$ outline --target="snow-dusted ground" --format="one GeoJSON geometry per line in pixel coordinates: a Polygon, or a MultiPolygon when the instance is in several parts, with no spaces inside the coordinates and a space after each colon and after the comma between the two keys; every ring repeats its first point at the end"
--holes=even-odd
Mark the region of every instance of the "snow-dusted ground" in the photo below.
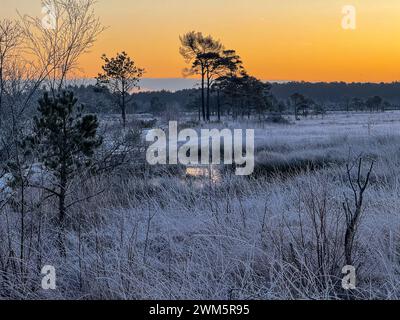
{"type": "Polygon", "coordinates": [[[259,123],[258,121],[252,121],[245,120],[239,123],[235,122],[229,120],[217,125],[213,124],[205,125],[204,128],[212,128],[251,129],[255,129],[256,133],[256,147],[261,148],[265,146],[284,145],[293,146],[307,144],[314,144],[330,142],[337,139],[344,139],[357,137],[362,138],[398,135],[400,134],[400,111],[392,111],[383,113],[349,113],[345,112],[329,113],[323,117],[303,118],[295,122],[293,117],[287,117],[291,123],[286,125],[278,124],[259,123]]]}
{"type": "MultiPolygon", "coordinates": [[[[70,197],[83,198],[100,190],[105,190],[100,196],[77,204],[70,209],[67,242],[67,259],[59,256],[54,222],[56,203],[46,202],[35,212],[29,213],[33,228],[26,227],[34,234],[27,243],[30,253],[29,260],[25,262],[26,274],[22,279],[12,267],[0,270],[5,279],[0,290],[0,295],[10,297],[137,299],[327,299],[343,298],[346,294],[341,287],[343,256],[344,221],[343,202],[347,197],[352,200],[352,192],[347,179],[345,162],[353,160],[362,152],[366,157],[366,168],[370,157],[376,160],[370,186],[365,196],[364,212],[353,254],[357,275],[357,289],[350,293],[355,299],[385,298],[400,299],[400,197],[400,112],[388,112],[384,114],[329,114],[323,119],[305,119],[290,125],[264,125],[246,121],[239,125],[228,121],[226,126],[233,128],[255,128],[258,164],[291,164],[304,159],[329,161],[331,165],[315,170],[255,179],[235,176],[228,172],[215,181],[202,174],[197,178],[185,178],[170,173],[153,178],[146,175],[139,177],[129,172],[94,178],[83,185],[76,185],[70,197]],[[57,268],[58,291],[47,293],[36,287],[38,259],[57,268]]],[[[13,252],[19,252],[19,215],[0,215],[0,240],[3,244],[11,236],[13,252]]],[[[9,245],[0,247],[0,258],[4,260],[9,256],[9,245]]]]}
{"type": "MultiPolygon", "coordinates": [[[[217,129],[221,130],[226,128],[233,129],[255,129],[256,164],[275,164],[282,163],[289,164],[293,162],[309,160],[341,163],[349,160],[349,156],[356,156],[360,155],[378,157],[382,152],[382,148],[391,147],[382,142],[389,140],[400,141],[400,110],[383,113],[329,113],[323,118],[317,117],[294,121],[294,118],[287,118],[291,123],[286,125],[262,123],[255,121],[244,120],[239,123],[228,120],[220,124],[213,123],[204,125],[200,129],[217,129]]],[[[204,139],[200,140],[195,144],[200,146],[204,139]]],[[[185,127],[183,123],[178,122],[181,126],[185,127]]],[[[167,125],[162,128],[168,130],[167,125]]],[[[199,126],[196,130],[200,132],[199,126]]]]}
{"type": "Polygon", "coordinates": [[[328,161],[337,162],[347,161],[350,156],[364,155],[377,156],[382,155],[383,149],[396,147],[383,143],[389,139],[396,143],[400,141],[400,112],[377,113],[331,113],[322,119],[303,119],[290,125],[267,125],[256,129],[256,147],[258,151],[257,162],[264,163],[269,160],[290,162],[294,159],[320,159],[324,158],[328,161]]]}

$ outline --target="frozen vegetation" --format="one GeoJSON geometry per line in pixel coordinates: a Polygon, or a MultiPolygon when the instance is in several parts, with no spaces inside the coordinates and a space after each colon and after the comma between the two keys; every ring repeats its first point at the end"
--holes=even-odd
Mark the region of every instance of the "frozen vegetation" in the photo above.
{"type": "MultiPolygon", "coordinates": [[[[107,299],[400,299],[400,217],[399,212],[400,112],[387,113],[331,114],[286,125],[262,125],[256,122],[226,123],[217,127],[256,128],[256,173],[251,177],[237,177],[228,169],[221,169],[215,179],[180,167],[170,168],[145,167],[139,171],[128,166],[76,183],[71,195],[75,199],[88,198],[69,209],[66,242],[66,256],[60,255],[55,232],[55,202],[42,201],[26,216],[24,260],[20,263],[20,220],[11,202],[2,205],[0,219],[0,295],[5,298],[107,299]],[[341,282],[345,265],[344,242],[346,223],[344,204],[347,198],[350,207],[354,207],[353,194],[345,164],[351,164],[360,156],[364,157],[363,176],[367,173],[370,160],[375,163],[364,201],[361,220],[355,238],[353,258],[357,273],[357,289],[352,291],[343,290],[341,282]],[[45,264],[55,266],[57,271],[57,291],[42,291],[40,269],[45,264]]],[[[2,197],[11,191],[9,178],[0,179],[0,190],[2,197]]],[[[44,196],[39,191],[28,189],[27,203],[44,196]]]]}
{"type": "MultiPolygon", "coordinates": [[[[399,213],[400,111],[398,92],[399,83],[267,83],[249,74],[240,53],[211,36],[195,30],[175,35],[180,45],[176,49],[185,64],[183,75],[197,80],[198,87],[174,92],[140,90],[138,85],[147,71],[156,75],[155,65],[141,66],[119,45],[130,47],[126,38],[115,38],[121,51],[110,57],[105,54],[97,58],[102,64],[95,83],[88,79],[80,87],[74,79],[93,73],[85,68],[83,56],[91,51],[106,28],[95,12],[96,0],[42,0],[44,19],[21,13],[15,18],[0,19],[0,299],[244,299],[400,299],[400,218],[399,213]],[[180,129],[195,129],[193,143],[210,139],[196,135],[202,129],[255,129],[255,170],[251,176],[236,176],[238,166],[188,167],[181,165],[151,165],[145,158],[148,145],[144,140],[149,129],[166,128],[176,119],[180,129]],[[355,269],[355,288],[346,291],[343,270],[345,266],[355,269]],[[56,277],[47,289],[45,280],[43,270],[54,270],[56,277]]],[[[239,146],[234,153],[242,157],[239,146]]],[[[155,37],[147,39],[152,43],[159,40],[155,37]]],[[[380,76],[366,73],[372,79],[380,76]]]]}

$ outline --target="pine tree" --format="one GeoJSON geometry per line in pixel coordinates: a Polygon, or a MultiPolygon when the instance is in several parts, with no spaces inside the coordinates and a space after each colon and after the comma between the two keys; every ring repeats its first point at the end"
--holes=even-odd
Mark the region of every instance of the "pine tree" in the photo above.
{"type": "Polygon", "coordinates": [[[67,208],[66,201],[67,190],[68,186],[74,177],[80,172],[82,168],[90,165],[95,151],[102,143],[102,138],[97,135],[98,123],[97,117],[93,115],[82,115],[83,106],[77,106],[77,101],[72,92],[64,92],[53,98],[47,92],[39,101],[39,105],[38,110],[40,115],[34,118],[34,123],[33,136],[29,139],[38,154],[38,159],[50,172],[54,178],[54,187],[45,189],[58,198],[58,216],[61,230],[63,233],[65,226],[65,220],[67,208]]]}
{"type": "Polygon", "coordinates": [[[132,99],[131,93],[134,88],[139,88],[138,84],[143,75],[145,70],[136,66],[134,61],[130,58],[126,52],[118,53],[116,57],[109,58],[105,55],[102,56],[102,60],[104,61],[104,65],[102,66],[103,72],[98,75],[97,80],[97,85],[101,87],[107,87],[114,95],[116,97],[117,103],[121,110],[122,120],[124,129],[126,126],[126,111],[128,102],[132,99]]]}

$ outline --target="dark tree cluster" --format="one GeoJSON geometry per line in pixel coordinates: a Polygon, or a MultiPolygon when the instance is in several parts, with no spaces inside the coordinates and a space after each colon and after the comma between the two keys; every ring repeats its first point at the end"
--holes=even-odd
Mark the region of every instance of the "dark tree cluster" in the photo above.
{"type": "Polygon", "coordinates": [[[289,99],[290,96],[295,93],[300,93],[318,102],[328,104],[341,104],[354,98],[360,99],[365,101],[373,96],[378,96],[395,106],[400,106],[400,82],[388,83],[353,83],[335,82],[329,83],[321,82],[317,83],[303,82],[289,82],[285,83],[274,83],[272,89],[273,94],[279,99],[284,100],[289,99]]]}
{"type": "Polygon", "coordinates": [[[266,113],[275,111],[279,112],[279,105],[277,101],[271,93],[271,86],[269,83],[265,83],[254,77],[250,76],[243,71],[240,75],[226,76],[218,79],[215,85],[215,89],[217,92],[218,119],[220,120],[221,112],[225,113],[232,116],[235,120],[239,117],[244,118],[246,115],[249,119],[253,114],[257,115],[260,120],[266,113]]]}
{"type": "Polygon", "coordinates": [[[200,75],[201,79],[201,107],[200,111],[203,121],[210,121],[211,111],[210,103],[211,101],[211,91],[214,84],[221,77],[233,76],[243,69],[242,62],[240,58],[234,50],[226,50],[222,43],[211,36],[205,36],[201,33],[192,31],[180,37],[181,45],[180,52],[187,63],[192,66],[184,70],[184,75],[200,75]]]}

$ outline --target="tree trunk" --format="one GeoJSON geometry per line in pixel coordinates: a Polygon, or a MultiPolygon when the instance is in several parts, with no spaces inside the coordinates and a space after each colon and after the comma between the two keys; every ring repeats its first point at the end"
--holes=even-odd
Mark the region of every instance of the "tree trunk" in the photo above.
{"type": "Polygon", "coordinates": [[[25,182],[23,177],[21,177],[21,217],[20,226],[21,230],[20,239],[20,254],[21,272],[23,275],[24,271],[24,254],[25,246],[24,248],[25,238],[25,186],[24,184],[25,182]]]}
{"type": "Polygon", "coordinates": [[[346,230],[345,239],[345,255],[346,265],[353,265],[352,255],[352,251],[354,240],[354,228],[350,228],[350,227],[346,230]]]}
{"type": "Polygon", "coordinates": [[[66,211],[66,207],[65,202],[66,196],[67,180],[66,165],[64,162],[62,165],[60,177],[60,182],[59,205],[59,240],[59,246],[60,254],[65,257],[66,253],[65,244],[65,232],[66,224],[65,226],[66,211]]]}
{"type": "Polygon", "coordinates": [[[361,214],[362,208],[363,198],[361,194],[359,200],[356,204],[356,208],[355,213],[353,218],[350,222],[346,229],[345,238],[345,256],[346,264],[349,265],[353,265],[352,253],[353,249],[356,230],[361,214]]]}
{"type": "Polygon", "coordinates": [[[2,105],[3,89],[3,85],[4,87],[3,80],[3,67],[1,62],[0,69],[0,127],[2,123],[2,116],[3,118],[2,111],[2,105]]]}
{"type": "Polygon", "coordinates": [[[122,115],[123,127],[125,130],[126,126],[126,105],[125,96],[125,92],[123,92],[122,95],[122,102],[121,107],[122,115]]]}
{"type": "Polygon", "coordinates": [[[221,91],[217,90],[217,110],[218,118],[218,122],[221,122],[221,113],[220,98],[220,92],[221,91]]]}
{"type": "Polygon", "coordinates": [[[122,115],[123,127],[125,130],[126,126],[126,111],[125,107],[122,107],[122,115]]]}
{"type": "Polygon", "coordinates": [[[198,120],[200,123],[201,119],[201,107],[199,104],[198,109],[198,120]]]}
{"type": "Polygon", "coordinates": [[[64,231],[65,225],[66,208],[65,206],[66,190],[65,192],[66,187],[66,183],[64,182],[62,182],[60,187],[59,206],[59,221],[61,229],[64,231]]]}
{"type": "Polygon", "coordinates": [[[205,75],[203,70],[202,72],[202,79],[201,83],[202,99],[202,113],[203,121],[206,121],[205,103],[205,75]]]}
{"type": "Polygon", "coordinates": [[[207,121],[210,121],[210,79],[211,78],[207,77],[207,121]]]}

